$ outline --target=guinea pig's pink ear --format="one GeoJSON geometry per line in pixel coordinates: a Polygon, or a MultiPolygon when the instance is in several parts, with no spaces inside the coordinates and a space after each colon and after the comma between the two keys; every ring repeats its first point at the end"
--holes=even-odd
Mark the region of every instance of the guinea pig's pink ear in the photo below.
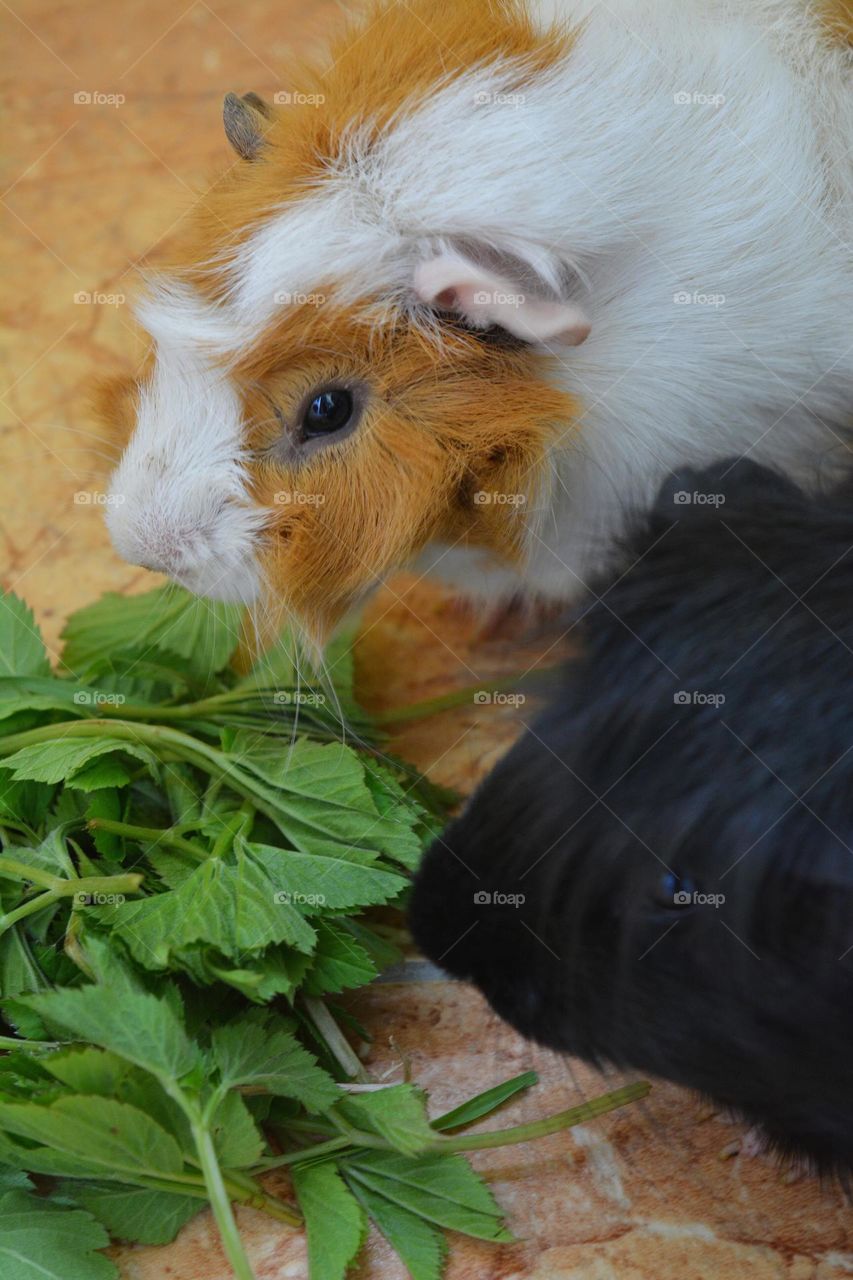
{"type": "Polygon", "coordinates": [[[256,94],[250,92],[242,97],[230,92],[225,98],[223,105],[223,120],[226,136],[234,151],[243,159],[251,161],[256,159],[263,147],[267,123],[272,115],[272,110],[268,104],[256,94]]]}
{"type": "Polygon", "coordinates": [[[586,314],[577,304],[535,295],[525,291],[511,280],[458,254],[448,251],[420,264],[415,270],[414,287],[418,299],[431,308],[458,313],[474,326],[483,329],[497,325],[524,341],[542,344],[554,342],[572,346],[581,345],[589,335],[591,326],[586,314]]]}

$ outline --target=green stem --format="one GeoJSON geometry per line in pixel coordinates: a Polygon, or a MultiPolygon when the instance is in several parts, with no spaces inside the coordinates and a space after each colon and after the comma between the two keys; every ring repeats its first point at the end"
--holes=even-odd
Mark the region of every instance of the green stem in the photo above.
{"type": "Polygon", "coordinates": [[[103,831],[142,842],[158,844],[176,849],[187,854],[197,860],[204,861],[207,856],[204,851],[180,836],[174,828],[159,829],[142,827],[116,820],[101,818],[92,818],[86,824],[88,831],[103,831]]]}
{"type": "Polygon", "coordinates": [[[53,889],[62,883],[62,878],[54,875],[39,868],[5,857],[0,857],[0,875],[17,880],[24,880],[48,889],[53,889]]]}
{"type": "Polygon", "coordinates": [[[344,1150],[352,1145],[348,1137],[337,1137],[325,1142],[264,1160],[256,1168],[258,1172],[264,1172],[280,1167],[295,1164],[305,1160],[323,1157],[344,1150]]]}
{"type": "Polygon", "coordinates": [[[208,1196],[226,1255],[237,1280],[256,1280],[255,1274],[247,1256],[236,1224],[232,1207],[219,1165],[210,1133],[198,1119],[192,1126],[194,1139],[205,1181],[208,1196]]]}
{"type": "Polygon", "coordinates": [[[168,752],[216,778],[254,804],[257,809],[276,822],[275,808],[264,800],[262,786],[249,775],[239,771],[224,753],[194,737],[166,726],[105,719],[60,722],[0,738],[0,758],[26,747],[57,739],[107,737],[149,746],[164,758],[168,752]]]}
{"type": "Polygon", "coordinates": [[[60,890],[53,889],[42,893],[22,904],[14,910],[0,917],[0,936],[7,931],[21,920],[35,914],[59,900],[66,895],[60,890]]]}
{"type": "Polygon", "coordinates": [[[224,856],[231,847],[238,835],[247,834],[254,820],[255,811],[253,806],[245,800],[237,813],[233,815],[224,825],[214,845],[211,856],[215,858],[224,856]]]}
{"type": "Polygon", "coordinates": [[[0,1051],[26,1051],[39,1052],[53,1050],[61,1048],[64,1042],[56,1041],[39,1041],[20,1039],[13,1037],[0,1036],[0,1051]]]}
{"type": "Polygon", "coordinates": [[[642,1081],[627,1086],[541,1120],[503,1130],[481,1134],[467,1134],[449,1138],[443,1138],[435,1144],[434,1150],[457,1152],[495,1148],[538,1139],[585,1122],[647,1096],[652,1086],[648,1082],[642,1081]]]}
{"type": "Polygon", "coordinates": [[[349,1078],[364,1083],[370,1082],[370,1077],[342,1033],[323,1001],[314,997],[305,996],[303,1000],[304,1007],[318,1033],[342,1069],[349,1078]]]}

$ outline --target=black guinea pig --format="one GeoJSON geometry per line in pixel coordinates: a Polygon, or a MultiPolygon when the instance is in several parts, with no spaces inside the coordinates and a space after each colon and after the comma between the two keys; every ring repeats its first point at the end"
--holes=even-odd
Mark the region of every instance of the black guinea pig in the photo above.
{"type": "Polygon", "coordinates": [[[415,881],[409,917],[416,942],[444,970],[475,983],[505,1020],[526,1036],[554,1049],[654,1074],[699,1091],[759,1125],[773,1145],[824,1170],[848,1172],[853,1162],[853,489],[817,500],[767,469],[742,460],[672,477],[633,534],[622,574],[594,585],[592,604],[578,621],[583,653],[561,673],[559,689],[427,855],[415,881]]]}

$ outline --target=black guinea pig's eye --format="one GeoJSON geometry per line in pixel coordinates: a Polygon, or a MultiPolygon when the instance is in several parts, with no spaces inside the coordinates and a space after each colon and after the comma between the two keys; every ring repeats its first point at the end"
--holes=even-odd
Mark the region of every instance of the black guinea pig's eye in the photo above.
{"type": "Polygon", "coordinates": [[[698,889],[697,883],[688,875],[681,876],[671,871],[666,871],[660,878],[657,884],[654,896],[656,905],[669,910],[677,910],[686,908],[694,905],[698,889]]]}
{"type": "Polygon", "coordinates": [[[354,402],[352,394],[346,389],[337,388],[326,390],[316,395],[305,410],[302,421],[302,430],[303,438],[307,439],[330,435],[343,429],[349,424],[354,412],[354,402]]]}

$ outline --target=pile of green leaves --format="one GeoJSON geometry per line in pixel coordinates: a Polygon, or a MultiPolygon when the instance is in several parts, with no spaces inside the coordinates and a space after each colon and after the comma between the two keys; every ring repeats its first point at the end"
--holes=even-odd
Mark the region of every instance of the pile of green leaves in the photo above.
{"type": "Polygon", "coordinates": [[[312,1280],[340,1280],[359,1252],[371,1219],[417,1280],[438,1280],[445,1256],[444,1228],[494,1242],[510,1239],[493,1196],[460,1153],[550,1133],[643,1095],[646,1085],[633,1085],[559,1116],[496,1133],[462,1132],[536,1081],[529,1073],[488,1090],[449,1115],[430,1121],[425,1094],[413,1082],[381,1087],[365,1073],[349,1039],[367,1036],[335,998],[370,981],[399,956],[400,923],[394,913],[425,844],[444,817],[447,797],[381,751],[381,734],[352,698],[350,654],[342,647],[327,656],[332,677],[312,689],[301,684],[286,644],[242,675],[232,665],[242,626],[239,611],[168,589],[129,599],[110,595],[68,620],[59,668],[53,672],[31,612],[17,597],[0,595],[0,1083],[0,1280],[107,1280],[118,1272],[103,1248],[113,1239],[163,1244],[209,1202],[236,1277],[253,1278],[232,1209],[245,1203],[306,1231],[312,1280]]]}

